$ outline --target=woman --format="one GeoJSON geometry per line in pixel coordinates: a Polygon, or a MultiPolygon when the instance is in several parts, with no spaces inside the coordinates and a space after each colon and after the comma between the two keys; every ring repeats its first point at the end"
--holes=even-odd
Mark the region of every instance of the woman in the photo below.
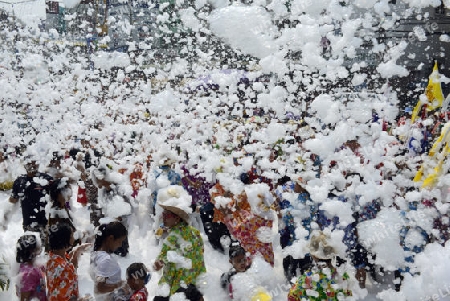
{"type": "Polygon", "coordinates": [[[253,256],[260,254],[266,262],[274,266],[274,253],[272,244],[270,239],[262,239],[267,237],[262,230],[271,231],[275,214],[271,207],[266,205],[270,198],[269,187],[265,184],[252,184],[246,186],[246,190],[238,195],[234,195],[218,182],[211,191],[211,202],[215,205],[214,210],[214,222],[220,222],[226,225],[230,233],[240,244],[243,248],[253,256]],[[217,207],[217,202],[222,198],[229,198],[231,201],[224,206],[217,207]]]}
{"type": "Polygon", "coordinates": [[[70,182],[66,179],[68,178],[57,179],[57,180],[51,184],[50,188],[50,192],[51,206],[49,217],[49,226],[51,226],[61,222],[68,224],[72,227],[73,231],[76,229],[73,224],[73,219],[71,216],[68,206],[69,201],[72,195],[72,191],[70,186],[70,182]]]}
{"type": "MultiPolygon", "coordinates": [[[[190,195],[180,185],[172,185],[162,189],[158,193],[157,204],[163,208],[162,216],[164,225],[169,231],[167,236],[163,242],[162,248],[154,264],[154,270],[158,271],[163,269],[163,273],[159,282],[160,288],[168,285],[169,291],[169,295],[173,295],[183,284],[187,285],[191,284],[195,285],[197,279],[201,274],[206,272],[204,261],[204,247],[202,238],[199,231],[188,224],[190,214],[192,213],[191,204],[192,200],[190,195]]],[[[169,300],[169,296],[156,296],[154,300],[169,300]]]]}

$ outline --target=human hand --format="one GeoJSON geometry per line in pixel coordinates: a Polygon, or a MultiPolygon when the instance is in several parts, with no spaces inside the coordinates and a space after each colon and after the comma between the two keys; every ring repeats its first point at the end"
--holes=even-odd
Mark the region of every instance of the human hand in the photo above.
{"type": "Polygon", "coordinates": [[[158,271],[164,267],[164,262],[162,260],[158,260],[156,261],[155,261],[153,265],[153,269],[156,271],[158,271]]]}
{"type": "Polygon", "coordinates": [[[159,239],[160,238],[161,238],[166,231],[167,230],[163,227],[159,227],[155,232],[155,237],[159,239]]]}
{"type": "Polygon", "coordinates": [[[82,254],[86,251],[90,249],[93,245],[92,243],[84,243],[80,245],[73,248],[72,253],[77,256],[82,254]]]}
{"type": "Polygon", "coordinates": [[[79,298],[78,301],[95,301],[95,299],[92,295],[88,294],[84,296],[79,298]]]}
{"type": "Polygon", "coordinates": [[[133,292],[129,285],[128,285],[126,281],[123,281],[123,285],[122,283],[121,289],[127,294],[130,294],[130,296],[133,292]]]}

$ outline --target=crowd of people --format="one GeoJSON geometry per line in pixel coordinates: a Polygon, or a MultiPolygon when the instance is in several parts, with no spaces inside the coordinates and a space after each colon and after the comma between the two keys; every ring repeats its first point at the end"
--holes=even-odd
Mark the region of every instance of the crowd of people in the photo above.
{"type": "MultiPolygon", "coordinates": [[[[374,218],[385,208],[392,208],[402,213],[405,221],[398,234],[403,248],[408,255],[395,272],[398,279],[395,289],[400,290],[404,273],[414,273],[414,256],[422,251],[426,243],[437,242],[443,245],[448,239],[448,213],[435,203],[448,201],[445,187],[419,198],[408,199],[422,188],[412,181],[441,132],[434,124],[424,122],[415,127],[426,134],[409,135],[402,132],[403,121],[389,125],[374,115],[370,123],[370,133],[365,136],[348,137],[326,157],[313,152],[305,141],[319,135],[317,129],[301,121],[292,121],[288,135],[271,143],[259,143],[257,133],[230,121],[218,124],[207,146],[196,143],[197,149],[183,149],[183,144],[163,146],[151,152],[114,149],[114,140],[107,145],[85,136],[74,145],[69,145],[51,153],[50,160],[33,146],[4,153],[0,157],[4,174],[0,189],[10,192],[10,204],[3,219],[3,227],[8,228],[9,215],[16,204],[20,204],[24,234],[17,241],[17,261],[20,265],[20,279],[16,286],[21,300],[132,300],[147,300],[149,294],[145,288],[153,272],[162,272],[154,300],[171,300],[182,293],[188,300],[204,300],[197,281],[206,271],[204,260],[204,244],[209,243],[215,251],[228,256],[232,269],[224,272],[219,282],[233,300],[272,300],[269,291],[256,279],[252,289],[242,290],[239,283],[255,262],[274,267],[276,247],[281,246],[286,280],[292,287],[286,295],[287,300],[338,300],[364,288],[368,277],[377,280],[375,268],[377,254],[361,236],[358,225],[374,218]],[[133,244],[127,240],[130,219],[137,220],[141,231],[152,230],[161,247],[151,267],[137,261],[130,265],[123,281],[116,255],[127,256],[133,244]],[[78,291],[77,260],[80,254],[91,251],[91,272],[95,296],[80,296],[78,291]],[[77,229],[72,211],[72,189],[76,189],[76,202],[89,209],[91,223],[87,229],[77,229]],[[425,209],[432,211],[433,220],[429,230],[408,222],[412,211],[425,209]],[[419,231],[424,241],[411,245],[405,237],[414,231],[419,231]],[[48,257],[45,267],[39,267],[33,262],[40,253],[48,257]],[[384,153],[368,153],[369,148],[382,141],[384,153]],[[374,193],[389,188],[389,193],[374,193]]],[[[178,139],[175,132],[172,141],[178,139]]]]}

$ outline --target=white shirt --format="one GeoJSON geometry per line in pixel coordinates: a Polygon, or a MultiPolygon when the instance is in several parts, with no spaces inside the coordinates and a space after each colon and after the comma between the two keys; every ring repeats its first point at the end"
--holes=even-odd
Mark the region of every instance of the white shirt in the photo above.
{"type": "Polygon", "coordinates": [[[104,251],[95,251],[91,253],[91,257],[90,264],[91,262],[90,273],[91,277],[94,281],[94,291],[95,297],[97,301],[104,300],[109,293],[104,294],[98,293],[97,287],[98,283],[103,282],[107,284],[116,284],[122,281],[121,276],[121,269],[117,261],[108,253],[104,251]]]}

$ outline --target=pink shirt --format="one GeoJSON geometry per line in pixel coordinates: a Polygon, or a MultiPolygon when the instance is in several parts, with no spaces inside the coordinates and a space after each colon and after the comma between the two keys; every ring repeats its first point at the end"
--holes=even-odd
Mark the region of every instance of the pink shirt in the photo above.
{"type": "Polygon", "coordinates": [[[30,299],[36,298],[40,301],[47,301],[46,292],[45,279],[45,275],[43,269],[26,263],[21,263],[19,270],[19,277],[20,281],[18,283],[17,289],[17,293],[19,297],[22,292],[30,292],[30,299]]]}

